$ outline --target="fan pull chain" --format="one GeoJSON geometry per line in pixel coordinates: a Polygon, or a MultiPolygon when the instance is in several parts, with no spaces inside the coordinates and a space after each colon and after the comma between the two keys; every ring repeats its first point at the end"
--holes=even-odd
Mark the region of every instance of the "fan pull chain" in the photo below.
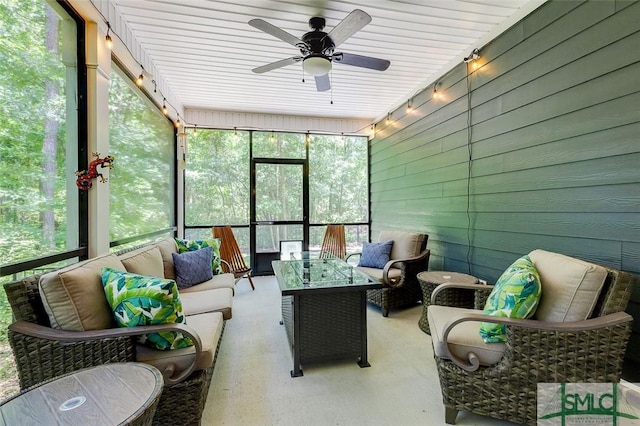
{"type": "Polygon", "coordinates": [[[330,104],[333,105],[333,87],[332,74],[332,70],[329,74],[330,82],[330,104]]]}
{"type": "Polygon", "coordinates": [[[302,75],[302,83],[306,82],[305,81],[304,74],[304,69],[305,68],[301,67],[302,75]]]}

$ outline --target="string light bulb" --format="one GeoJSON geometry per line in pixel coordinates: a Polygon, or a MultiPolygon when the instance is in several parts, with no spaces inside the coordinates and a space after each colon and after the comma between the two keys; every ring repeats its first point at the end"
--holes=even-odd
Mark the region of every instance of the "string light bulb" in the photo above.
{"type": "Polygon", "coordinates": [[[407,106],[406,110],[408,114],[409,113],[413,110],[412,101],[410,98],[407,102],[407,106]]]}
{"type": "Polygon", "coordinates": [[[194,125],[192,134],[195,135],[197,134],[197,125],[194,125]]]}
{"type": "Polygon", "coordinates": [[[437,89],[437,87],[439,83],[437,81],[433,86],[432,99],[436,100],[441,98],[441,96],[437,89]]]}
{"type": "Polygon", "coordinates": [[[270,138],[271,141],[275,141],[275,133],[272,131],[270,138]]]}
{"type": "Polygon", "coordinates": [[[166,98],[163,98],[163,100],[162,111],[165,116],[168,114],[168,109],[166,105],[166,98]]]}
{"type": "Polygon", "coordinates": [[[109,22],[107,22],[107,32],[105,37],[105,41],[106,45],[109,50],[112,50],[113,46],[113,41],[111,36],[110,35],[110,30],[111,28],[109,22]]]}
{"type": "Polygon", "coordinates": [[[179,116],[176,119],[175,123],[175,127],[179,129],[181,125],[181,122],[179,116]]]}
{"type": "Polygon", "coordinates": [[[391,114],[390,111],[387,115],[386,120],[386,124],[389,124],[391,120],[391,114]]]}
{"type": "Polygon", "coordinates": [[[141,72],[139,76],[137,78],[135,82],[138,87],[140,87],[143,85],[144,81],[144,77],[143,72],[144,74],[144,69],[141,65],[141,72]]]}

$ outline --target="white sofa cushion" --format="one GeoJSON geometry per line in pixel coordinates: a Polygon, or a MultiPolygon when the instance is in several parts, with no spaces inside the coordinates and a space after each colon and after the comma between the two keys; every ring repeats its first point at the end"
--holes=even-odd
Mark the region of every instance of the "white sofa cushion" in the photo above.
{"type": "MultiPolygon", "coordinates": [[[[455,326],[448,335],[448,339],[449,349],[452,354],[467,361],[469,352],[476,354],[481,365],[492,365],[498,363],[503,356],[506,349],[505,343],[485,343],[479,333],[480,326],[481,322],[471,321],[465,321],[455,326]]],[[[445,344],[443,338],[445,327],[449,320],[457,316],[466,315],[472,313],[483,314],[483,310],[476,310],[461,308],[436,305],[430,305],[428,308],[428,318],[435,355],[441,358],[449,359],[445,351],[445,344]]]]}
{"type": "Polygon", "coordinates": [[[111,309],[104,294],[101,278],[101,271],[103,267],[109,267],[120,270],[125,271],[125,267],[119,259],[112,253],[87,260],[46,274],[41,277],[39,282],[40,294],[44,307],[49,317],[52,328],[73,331],[84,331],[104,329],[114,327],[115,325],[111,309]]]}
{"type": "Polygon", "coordinates": [[[136,250],[118,256],[128,272],[146,276],[151,276],[159,278],[164,278],[164,269],[163,260],[159,248],[156,246],[152,245],[150,246],[146,246],[136,250]]]}
{"type": "Polygon", "coordinates": [[[219,288],[202,291],[192,292],[179,291],[184,313],[188,316],[193,315],[210,312],[221,312],[225,320],[232,318],[232,306],[233,290],[229,288],[219,288]]]}
{"type": "MultiPolygon", "coordinates": [[[[193,329],[200,338],[202,345],[203,355],[198,361],[195,368],[197,370],[205,369],[211,366],[213,362],[218,342],[221,337],[224,320],[220,312],[211,312],[195,315],[187,316],[187,326],[193,329]]],[[[194,346],[186,348],[167,351],[156,350],[141,344],[137,344],[136,351],[136,360],[140,362],[144,362],[154,366],[163,372],[173,369],[177,372],[186,369],[195,356],[195,350],[194,346]]]]}
{"type": "Polygon", "coordinates": [[[563,322],[584,320],[590,317],[597,301],[607,275],[607,268],[567,256],[542,250],[533,250],[529,255],[540,275],[542,286],[542,295],[535,314],[535,319],[553,322],[563,322]]]}
{"type": "Polygon", "coordinates": [[[235,279],[233,274],[229,273],[225,273],[223,274],[215,275],[209,280],[204,282],[184,289],[180,289],[180,294],[203,291],[214,289],[220,289],[224,288],[229,289],[233,289],[235,284],[235,279]]]}
{"type": "Polygon", "coordinates": [[[390,260],[411,258],[420,254],[421,246],[424,240],[424,234],[400,231],[381,231],[378,238],[378,242],[384,242],[392,240],[394,242],[392,248],[390,258],[390,260]]]}
{"type": "Polygon", "coordinates": [[[168,237],[154,244],[159,248],[162,257],[164,269],[164,278],[171,279],[175,279],[175,272],[173,260],[172,253],[178,253],[177,245],[174,238],[168,237]]]}

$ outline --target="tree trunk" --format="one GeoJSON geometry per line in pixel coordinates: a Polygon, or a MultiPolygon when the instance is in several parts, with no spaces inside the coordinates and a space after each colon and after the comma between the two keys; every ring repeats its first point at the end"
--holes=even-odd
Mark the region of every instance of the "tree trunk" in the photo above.
{"type": "MultiPolygon", "coordinates": [[[[40,187],[42,195],[45,201],[40,214],[42,228],[43,244],[49,248],[55,248],[55,228],[54,205],[55,189],[56,167],[57,135],[59,127],[59,123],[57,117],[46,114],[44,118],[44,137],[42,149],[42,173],[40,187]]],[[[58,57],[58,27],[59,17],[50,7],[46,7],[46,24],[45,29],[46,33],[45,44],[46,49],[52,57],[58,57]]],[[[48,105],[52,105],[59,95],[59,91],[55,83],[48,80],[45,84],[45,100],[46,110],[49,110],[48,105]]]]}

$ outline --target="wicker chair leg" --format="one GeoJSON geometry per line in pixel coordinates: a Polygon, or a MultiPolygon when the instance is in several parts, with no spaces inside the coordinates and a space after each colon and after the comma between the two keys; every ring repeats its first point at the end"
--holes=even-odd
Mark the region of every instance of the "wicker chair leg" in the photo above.
{"type": "Polygon", "coordinates": [[[455,424],[458,412],[459,411],[455,409],[450,407],[445,406],[445,423],[448,424],[455,424]]]}

